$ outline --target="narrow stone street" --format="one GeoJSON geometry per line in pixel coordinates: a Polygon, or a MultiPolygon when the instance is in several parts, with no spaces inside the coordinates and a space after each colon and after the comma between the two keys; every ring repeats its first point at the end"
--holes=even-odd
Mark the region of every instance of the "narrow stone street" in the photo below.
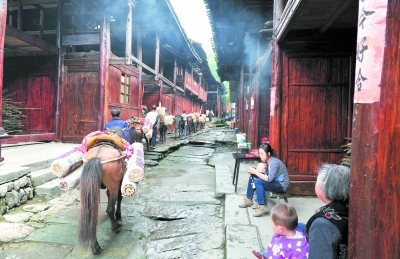
{"type": "MultiPolygon", "coordinates": [[[[210,258],[224,258],[225,249],[224,224],[224,197],[216,198],[216,175],[214,166],[208,163],[216,153],[232,153],[235,147],[232,142],[225,144],[215,140],[224,138],[226,134],[224,128],[211,130],[206,130],[185,139],[185,144],[175,148],[169,148],[165,154],[156,152],[163,151],[168,143],[174,142],[174,138],[169,138],[166,144],[159,145],[155,151],[148,153],[145,157],[163,154],[164,158],[158,162],[158,166],[146,166],[145,180],[140,183],[137,193],[131,197],[124,197],[122,203],[122,231],[118,234],[114,234],[111,230],[109,218],[105,212],[107,204],[107,197],[103,189],[101,199],[102,213],[97,235],[98,241],[103,250],[99,256],[92,256],[90,252],[80,250],[77,246],[77,227],[79,215],[79,191],[75,189],[55,198],[46,204],[50,204],[49,208],[32,216],[27,220],[21,222],[21,228],[29,228],[25,231],[32,231],[27,237],[10,242],[0,243],[0,258],[7,258],[67,258],[210,258]]],[[[41,204],[45,202],[34,198],[28,204],[41,204]]],[[[26,213],[19,209],[10,214],[26,213]]],[[[228,130],[229,135],[235,137],[232,130],[228,130]]],[[[21,231],[17,229],[11,229],[7,231],[21,231]]]]}
{"type": "MultiPolygon", "coordinates": [[[[238,207],[245,193],[248,176],[246,172],[249,165],[244,164],[240,168],[237,194],[232,183],[233,170],[235,163],[231,153],[237,152],[236,136],[233,130],[222,127],[211,126],[200,132],[181,138],[169,137],[166,143],[158,143],[155,149],[145,153],[146,167],[145,179],[141,182],[135,195],[131,197],[124,197],[122,201],[122,231],[117,234],[112,233],[110,221],[106,213],[107,200],[106,191],[101,191],[101,214],[97,234],[98,241],[102,249],[102,254],[92,255],[90,251],[84,251],[77,247],[77,230],[80,211],[79,190],[75,189],[55,195],[55,190],[41,190],[48,198],[38,195],[21,206],[12,209],[0,218],[0,258],[13,259],[38,258],[48,259],[113,258],[144,259],[200,258],[209,259],[241,259],[252,258],[251,250],[255,249],[261,251],[267,246],[273,232],[268,213],[263,217],[253,217],[254,210],[250,208],[244,209],[238,207]]],[[[60,155],[72,148],[71,144],[47,143],[36,146],[5,149],[6,161],[22,166],[28,161],[17,161],[18,156],[32,157],[32,148],[39,150],[43,159],[60,155]]],[[[288,200],[297,210],[300,222],[306,222],[317,208],[323,203],[316,197],[292,197],[288,200]]],[[[269,208],[278,203],[277,199],[269,199],[269,208]]],[[[6,165],[0,168],[5,169],[6,165]]]]}

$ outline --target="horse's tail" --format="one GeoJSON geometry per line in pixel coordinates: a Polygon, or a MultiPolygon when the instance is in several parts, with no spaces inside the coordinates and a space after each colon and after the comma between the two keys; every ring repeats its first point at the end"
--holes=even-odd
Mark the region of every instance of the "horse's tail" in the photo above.
{"type": "Polygon", "coordinates": [[[100,158],[95,157],[87,161],[83,169],[82,174],[80,181],[80,196],[81,208],[78,232],[78,243],[80,247],[85,248],[96,245],[96,232],[99,219],[100,207],[100,190],[102,178],[102,167],[100,158]]]}
{"type": "Polygon", "coordinates": [[[129,130],[129,143],[132,144],[136,141],[136,128],[134,127],[130,127],[129,130]]]}

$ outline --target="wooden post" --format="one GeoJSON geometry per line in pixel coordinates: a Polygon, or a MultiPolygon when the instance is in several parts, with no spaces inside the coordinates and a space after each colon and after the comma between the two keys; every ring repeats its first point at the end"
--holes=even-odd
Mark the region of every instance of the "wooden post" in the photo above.
{"type": "Polygon", "coordinates": [[[155,79],[158,80],[159,78],[159,73],[160,63],[159,65],[160,59],[160,39],[157,31],[156,30],[156,35],[155,52],[155,65],[154,69],[156,73],[155,75],[155,79]]]}
{"type": "MultiPolygon", "coordinates": [[[[7,8],[7,0],[0,0],[0,67],[3,68],[4,66],[4,48],[5,32],[6,28],[7,8]]],[[[2,125],[2,104],[3,78],[3,69],[0,69],[0,128],[2,125]]],[[[1,139],[0,141],[0,161],[1,163],[4,159],[1,155],[1,139]]]]}
{"type": "MultiPolygon", "coordinates": [[[[137,57],[141,62],[142,60],[142,48],[141,33],[141,29],[139,26],[137,29],[137,57]]],[[[142,66],[139,64],[137,64],[138,72],[138,87],[140,87],[141,94],[139,95],[141,96],[140,105],[143,105],[143,100],[144,88],[143,88],[141,79],[142,75],[142,66]]]]}
{"type": "Polygon", "coordinates": [[[128,2],[128,11],[126,23],[126,51],[125,55],[126,65],[130,65],[131,64],[132,46],[132,6],[131,2],[128,2]]]}
{"type": "Polygon", "coordinates": [[[21,30],[22,26],[22,12],[23,6],[22,8],[21,0],[18,0],[18,12],[17,16],[18,14],[17,19],[17,29],[21,30]]]}
{"type": "Polygon", "coordinates": [[[348,258],[400,258],[400,220],[400,212],[399,208],[400,198],[400,109],[399,103],[400,89],[400,51],[399,47],[400,31],[399,27],[400,21],[400,2],[396,0],[387,0],[387,10],[384,10],[386,2],[386,1],[359,1],[359,13],[364,12],[364,4],[373,4],[368,8],[374,8],[374,14],[369,16],[358,28],[358,43],[373,44],[373,47],[364,52],[362,58],[356,58],[355,83],[351,160],[349,219],[348,258]],[[373,7],[375,3],[379,5],[376,9],[373,7]]]}
{"type": "Polygon", "coordinates": [[[44,14],[43,10],[40,10],[40,20],[39,22],[40,26],[39,35],[39,39],[42,39],[43,37],[44,20],[44,14]]]}
{"type": "Polygon", "coordinates": [[[277,27],[280,20],[281,15],[285,7],[284,0],[274,0],[273,28],[273,34],[272,36],[274,40],[273,47],[271,84],[270,119],[269,140],[271,145],[277,152],[277,156],[280,157],[281,147],[281,121],[280,123],[281,117],[282,107],[280,107],[281,103],[282,76],[281,71],[282,66],[281,51],[276,41],[275,31],[277,27]]]}
{"type": "Polygon", "coordinates": [[[271,86],[270,121],[270,125],[269,138],[271,146],[277,151],[277,157],[280,157],[282,148],[281,145],[281,119],[282,113],[281,100],[282,80],[281,76],[282,60],[280,50],[278,44],[274,43],[273,47],[272,66],[271,86]]]}
{"type": "Polygon", "coordinates": [[[105,99],[105,93],[106,75],[108,67],[107,48],[107,34],[108,36],[107,27],[107,19],[105,15],[103,15],[102,18],[100,33],[100,37],[99,58],[99,100],[98,105],[97,128],[99,130],[103,130],[104,126],[104,119],[105,99]]]}
{"type": "Polygon", "coordinates": [[[56,109],[55,124],[55,128],[56,140],[61,141],[61,133],[60,128],[61,118],[62,100],[63,92],[62,94],[63,88],[63,76],[64,72],[63,51],[64,49],[62,45],[63,20],[63,10],[64,0],[58,0],[57,21],[57,35],[58,57],[58,63],[57,86],[57,100],[56,109]]]}
{"type": "Polygon", "coordinates": [[[245,109],[244,94],[244,62],[242,62],[241,65],[240,73],[239,86],[239,96],[238,100],[237,109],[239,109],[239,113],[237,113],[239,118],[239,125],[238,127],[241,132],[245,132],[245,126],[244,113],[245,109]]]}
{"type": "Polygon", "coordinates": [[[176,81],[178,68],[177,67],[177,62],[175,54],[174,57],[174,66],[173,79],[174,91],[173,89],[172,108],[172,112],[175,113],[176,109],[176,97],[175,99],[176,93],[176,81]]]}

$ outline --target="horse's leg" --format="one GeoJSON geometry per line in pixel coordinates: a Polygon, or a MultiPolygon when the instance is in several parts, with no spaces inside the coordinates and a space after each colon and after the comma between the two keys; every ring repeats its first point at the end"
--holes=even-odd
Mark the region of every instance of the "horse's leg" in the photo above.
{"type": "Polygon", "coordinates": [[[160,140],[162,144],[164,141],[164,128],[162,125],[160,128],[159,134],[160,132],[160,140]]]}
{"type": "Polygon", "coordinates": [[[121,226],[117,221],[115,217],[115,203],[117,202],[118,198],[118,190],[116,193],[115,190],[112,194],[107,188],[108,204],[107,209],[107,213],[110,219],[111,223],[111,228],[114,233],[119,233],[121,229],[121,226]]]}
{"type": "Polygon", "coordinates": [[[151,150],[150,149],[149,145],[149,141],[145,136],[143,132],[142,133],[142,134],[146,142],[147,147],[147,151],[151,150]]]}
{"type": "MultiPolygon", "coordinates": [[[[121,188],[119,188],[119,190],[117,202],[117,206],[115,215],[117,222],[117,223],[121,224],[122,223],[121,210],[121,204],[123,196],[122,195],[121,188]]],[[[122,185],[122,180],[121,183],[122,185]]]]}

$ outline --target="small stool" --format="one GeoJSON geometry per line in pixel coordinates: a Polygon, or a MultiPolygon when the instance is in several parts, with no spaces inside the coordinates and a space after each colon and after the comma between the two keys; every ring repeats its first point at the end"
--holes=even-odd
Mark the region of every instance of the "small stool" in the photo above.
{"type": "Polygon", "coordinates": [[[279,193],[271,192],[273,196],[274,195],[276,196],[277,200],[276,204],[279,204],[280,200],[280,199],[284,199],[285,202],[288,203],[288,198],[292,196],[290,194],[285,192],[283,193],[279,193]]]}

